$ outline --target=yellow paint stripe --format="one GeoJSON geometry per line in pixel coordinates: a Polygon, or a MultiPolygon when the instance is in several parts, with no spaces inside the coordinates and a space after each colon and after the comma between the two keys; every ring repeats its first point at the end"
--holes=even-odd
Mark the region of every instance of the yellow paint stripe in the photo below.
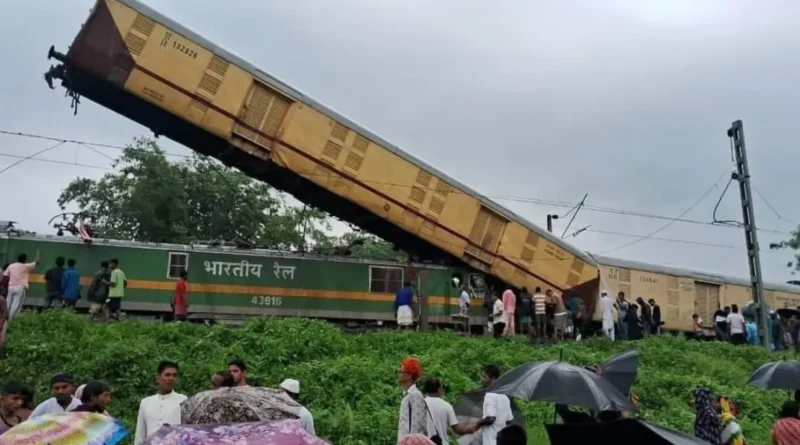
{"type": "MultiPolygon", "coordinates": [[[[190,291],[202,293],[232,294],[265,295],[275,294],[288,297],[336,299],[384,302],[393,302],[395,297],[391,294],[385,293],[378,293],[305,289],[257,286],[218,284],[190,283],[190,291]]],[[[128,280],[128,289],[135,289],[173,291],[176,281],[128,280]]],[[[447,297],[440,296],[428,296],[429,303],[435,305],[447,305],[447,297]]],[[[30,274],[29,281],[33,283],[44,283],[44,274],[30,274]]],[[[87,286],[91,285],[92,278],[83,276],[80,281],[82,286],[87,286]]],[[[452,297],[450,306],[458,306],[458,300],[452,297]]]]}

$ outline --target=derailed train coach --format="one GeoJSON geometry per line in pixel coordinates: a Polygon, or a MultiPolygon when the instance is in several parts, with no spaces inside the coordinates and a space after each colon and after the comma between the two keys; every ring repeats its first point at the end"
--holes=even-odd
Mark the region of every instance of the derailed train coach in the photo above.
{"type": "Polygon", "coordinates": [[[560,293],[576,293],[593,302],[598,273],[597,264],[590,256],[416,157],[168,17],[137,0],[98,0],[65,55],[51,48],[50,56],[60,62],[44,75],[52,88],[58,79],[74,99],[87,98],[196,151],[214,157],[305,202],[376,235],[412,255],[420,262],[479,270],[496,286],[552,288],[560,293]]]}

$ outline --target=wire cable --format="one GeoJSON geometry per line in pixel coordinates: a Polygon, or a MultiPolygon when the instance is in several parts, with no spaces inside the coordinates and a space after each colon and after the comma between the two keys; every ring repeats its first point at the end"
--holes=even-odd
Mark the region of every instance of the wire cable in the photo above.
{"type": "Polygon", "coordinates": [[[2,169],[0,169],[0,174],[1,174],[22,163],[44,153],[54,149],[64,144],[66,142],[61,141],[47,148],[41,150],[27,157],[23,157],[17,161],[2,169]]]}
{"type": "MultiPolygon", "coordinates": [[[[736,228],[736,226],[692,219],[680,218],[630,210],[589,205],[584,205],[580,208],[587,211],[674,222],[719,227],[736,228]]],[[[530,197],[524,197],[504,195],[489,195],[479,194],[480,197],[489,199],[571,209],[577,207],[574,203],[530,197]]],[[[8,131],[0,129],[0,134],[78,144],[86,146],[123,150],[132,148],[111,144],[97,143],[74,139],[60,138],[29,133],[8,131]]],[[[421,187],[417,184],[402,184],[390,182],[364,179],[359,179],[359,181],[367,184],[410,188],[421,187]]],[[[791,235],[791,232],[765,228],[758,228],[759,232],[787,235],[791,235]]],[[[297,171],[296,173],[304,177],[327,176],[327,174],[313,172],[297,171]]],[[[183,158],[189,158],[193,156],[174,153],[164,152],[168,156],[183,158]]],[[[453,189],[451,193],[467,194],[466,192],[453,189]]],[[[0,156],[14,157],[10,153],[0,153],[0,156]]],[[[107,154],[97,151],[105,157],[111,159],[107,154]]],[[[105,168],[99,166],[85,166],[90,168],[105,168]]],[[[433,191],[435,188],[428,188],[427,191],[433,191]]],[[[74,163],[75,166],[84,166],[74,163]]],[[[571,214],[570,210],[565,214],[571,214]]]]}
{"type": "Polygon", "coordinates": [[[758,196],[761,198],[771,211],[775,214],[777,218],[791,224],[795,226],[800,226],[797,222],[789,220],[783,217],[775,208],[762,194],[754,185],[753,188],[758,196]]]}
{"type": "Polygon", "coordinates": [[[701,195],[699,199],[695,201],[692,205],[675,218],[647,235],[643,237],[617,247],[598,253],[601,255],[620,250],[636,244],[648,239],[672,225],[678,219],[682,217],[691,211],[711,193],[717,186],[727,173],[727,168],[709,189],[701,195]]]}

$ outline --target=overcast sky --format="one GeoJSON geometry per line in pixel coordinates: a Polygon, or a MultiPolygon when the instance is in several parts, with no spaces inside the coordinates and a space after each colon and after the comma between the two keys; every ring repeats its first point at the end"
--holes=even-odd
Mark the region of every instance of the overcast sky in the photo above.
{"type": "MultiPolygon", "coordinates": [[[[517,197],[498,201],[543,227],[547,213],[563,214],[567,209],[542,205],[541,200],[577,203],[588,192],[587,205],[677,218],[717,183],[716,188],[683,218],[711,222],[713,207],[729,177],[717,180],[732,167],[726,130],[734,119],[744,120],[753,183],[776,210],[772,211],[761,197],[755,201],[759,227],[783,233],[759,232],[762,249],[786,237],[800,219],[796,190],[800,139],[797,130],[800,31],[800,3],[787,1],[751,2],[740,0],[588,1],[366,0],[231,0],[223,3],[209,0],[147,0],[150,5],[489,196],[517,197]]],[[[92,0],[32,1],[0,4],[0,98],[0,130],[32,133],[122,146],[147,129],[87,100],[74,117],[62,88],[50,91],[42,79],[50,44],[64,52],[88,14],[92,0]]],[[[571,230],[592,226],[571,241],[581,249],[619,257],[748,277],[743,230],[676,222],[654,237],[627,247],[622,246],[663,226],[668,220],[619,215],[590,208],[580,212],[571,230]],[[675,240],[723,246],[682,243],[675,240]]],[[[55,199],[75,176],[100,177],[104,170],[30,160],[0,174],[4,210],[0,219],[13,219],[29,230],[47,231],[46,221],[59,211],[55,199]]],[[[28,156],[53,144],[47,141],[0,135],[0,168],[19,160],[6,155],[28,156]]],[[[77,144],[65,144],[38,158],[108,167],[110,160],[77,144]]],[[[785,264],[792,258],[789,252],[765,252],[761,257],[766,280],[782,282],[792,278],[785,264]]],[[[720,206],[720,219],[742,219],[735,182],[720,206]]],[[[187,148],[165,141],[167,151],[186,154],[187,148]]],[[[566,221],[556,221],[559,235],[566,221]]],[[[120,152],[102,149],[112,158],[120,152]]]]}

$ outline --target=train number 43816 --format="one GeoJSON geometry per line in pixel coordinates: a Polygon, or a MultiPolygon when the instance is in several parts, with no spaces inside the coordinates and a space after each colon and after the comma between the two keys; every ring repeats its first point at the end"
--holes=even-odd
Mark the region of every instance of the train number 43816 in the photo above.
{"type": "Polygon", "coordinates": [[[253,296],[251,299],[251,304],[259,306],[269,306],[276,307],[282,305],[282,297],[276,296],[253,296]]]}

